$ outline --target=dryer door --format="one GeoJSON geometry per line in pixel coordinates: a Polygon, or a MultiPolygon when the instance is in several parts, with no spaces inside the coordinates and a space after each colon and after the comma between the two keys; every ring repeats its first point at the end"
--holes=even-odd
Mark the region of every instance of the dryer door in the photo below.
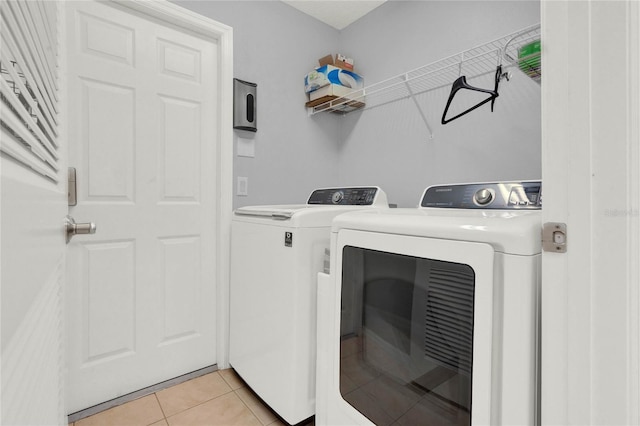
{"type": "Polygon", "coordinates": [[[351,418],[334,419],[328,423],[350,423],[359,418],[358,423],[367,424],[364,418],[375,424],[419,424],[454,425],[490,424],[492,315],[493,307],[493,248],[487,244],[473,243],[345,230],[338,235],[337,265],[342,265],[342,272],[338,278],[336,311],[341,319],[333,337],[339,342],[339,358],[335,364],[336,389],[334,410],[342,411],[351,418]]]}

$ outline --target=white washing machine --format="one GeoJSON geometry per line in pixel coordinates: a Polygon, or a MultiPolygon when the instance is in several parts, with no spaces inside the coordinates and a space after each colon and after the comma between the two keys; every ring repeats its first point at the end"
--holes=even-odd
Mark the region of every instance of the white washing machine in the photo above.
{"type": "Polygon", "coordinates": [[[230,311],[230,364],[255,392],[274,410],[290,424],[295,424],[315,414],[316,307],[317,273],[323,271],[328,259],[331,223],[335,216],[353,210],[388,208],[387,195],[378,187],[351,187],[314,190],[305,205],[256,206],[237,209],[232,220],[231,242],[230,311]]]}
{"type": "Polygon", "coordinates": [[[521,182],[514,183],[447,185],[431,187],[425,191],[419,208],[347,213],[336,218],[332,230],[330,275],[320,273],[318,281],[318,336],[316,425],[533,425],[539,423],[539,307],[541,228],[541,182],[521,182]]]}

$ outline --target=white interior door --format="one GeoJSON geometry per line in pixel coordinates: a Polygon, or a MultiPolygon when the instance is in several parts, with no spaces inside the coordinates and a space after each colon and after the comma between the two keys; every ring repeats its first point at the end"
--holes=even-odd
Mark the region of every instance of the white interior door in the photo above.
{"type": "Polygon", "coordinates": [[[77,169],[77,205],[69,210],[78,222],[94,221],[98,233],[74,238],[69,246],[67,309],[69,349],[68,409],[71,413],[162,381],[216,363],[216,210],[218,122],[218,44],[194,34],[164,25],[114,4],[82,1],[67,3],[69,93],[69,164],[77,169]]]}

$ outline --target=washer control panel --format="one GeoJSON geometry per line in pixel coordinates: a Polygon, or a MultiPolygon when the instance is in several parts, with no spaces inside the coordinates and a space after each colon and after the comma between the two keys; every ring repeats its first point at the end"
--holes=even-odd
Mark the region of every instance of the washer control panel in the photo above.
{"type": "Polygon", "coordinates": [[[434,208],[487,209],[540,210],[542,205],[541,192],[542,188],[541,181],[528,181],[522,182],[487,183],[471,184],[440,185],[428,187],[425,191],[420,206],[434,208]]]}
{"type": "Polygon", "coordinates": [[[375,187],[349,187],[347,188],[334,188],[318,189],[312,192],[308,200],[307,204],[318,205],[373,205],[376,199],[379,189],[375,187]]]}

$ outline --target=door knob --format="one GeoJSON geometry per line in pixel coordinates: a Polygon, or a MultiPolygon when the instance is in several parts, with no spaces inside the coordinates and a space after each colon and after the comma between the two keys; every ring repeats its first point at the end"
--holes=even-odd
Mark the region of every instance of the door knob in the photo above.
{"type": "Polygon", "coordinates": [[[66,237],[66,242],[69,243],[71,239],[74,235],[81,234],[95,234],[96,230],[96,226],[93,222],[85,223],[76,223],[73,217],[68,215],[65,217],[66,237]]]}

